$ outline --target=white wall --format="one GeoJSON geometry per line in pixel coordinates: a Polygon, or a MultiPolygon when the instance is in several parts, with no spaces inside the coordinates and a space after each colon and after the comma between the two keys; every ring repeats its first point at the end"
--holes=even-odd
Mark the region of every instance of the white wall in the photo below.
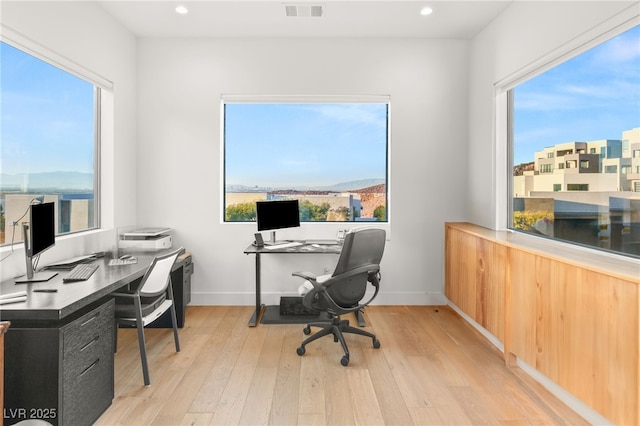
{"type": "MultiPolygon", "coordinates": [[[[391,96],[391,231],[382,264],[382,286],[376,303],[386,304],[444,303],[443,288],[444,221],[466,219],[466,185],[468,46],[466,41],[390,39],[141,39],[138,46],[138,223],[150,226],[169,226],[175,229],[175,244],[184,245],[194,256],[193,304],[254,304],[254,257],[242,254],[253,238],[255,224],[221,224],[220,98],[222,94],[293,95],[385,94],[391,96]],[[454,157],[454,162],[442,161],[454,157]]],[[[263,302],[276,303],[281,292],[295,292],[299,283],[289,272],[296,270],[322,271],[323,266],[334,267],[335,257],[275,256],[263,256],[263,302]]],[[[334,237],[337,226],[329,224],[314,224],[278,234],[283,238],[334,237]]]]}
{"type": "MultiPolygon", "coordinates": [[[[220,218],[220,136],[219,103],[221,94],[391,94],[392,133],[391,184],[392,229],[383,263],[383,291],[378,303],[443,303],[443,221],[467,220],[492,228],[495,224],[497,197],[493,118],[493,84],[555,49],[628,6],[629,2],[516,2],[471,42],[444,40],[361,39],[185,40],[136,40],[98,6],[87,2],[2,2],[1,24],[114,82],[112,132],[103,143],[103,222],[110,232],[59,239],[57,247],[43,255],[43,263],[95,250],[110,248],[114,227],[130,225],[167,225],[175,229],[175,241],[192,252],[195,260],[194,303],[253,303],[253,258],[241,253],[255,232],[252,225],[222,225],[220,218]],[[456,158],[452,164],[442,158],[456,158]]],[[[319,265],[332,267],[335,258],[283,258],[275,256],[264,259],[264,286],[273,303],[281,290],[288,291],[298,285],[287,272],[296,269],[317,270],[319,265]]],[[[0,278],[5,279],[23,273],[23,254],[19,248],[0,265],[0,278]]],[[[333,226],[307,225],[291,232],[290,238],[333,236],[333,226]]]]}
{"type": "MultiPolygon", "coordinates": [[[[105,230],[82,235],[69,236],[57,239],[56,246],[42,254],[41,265],[78,255],[101,250],[108,250],[115,241],[114,227],[135,224],[136,216],[136,48],[136,40],[97,5],[89,2],[24,2],[2,1],[0,19],[4,36],[10,33],[28,39],[33,46],[45,46],[41,50],[79,65],[83,68],[113,83],[113,90],[105,95],[105,130],[102,142],[102,222],[105,230]]],[[[7,279],[25,273],[23,245],[18,245],[10,256],[0,264],[0,279],[7,279]]],[[[10,247],[0,248],[0,256],[4,258],[11,252],[10,247]]]]}
{"type": "Polygon", "coordinates": [[[567,1],[537,2],[514,2],[472,41],[470,49],[469,134],[468,146],[469,164],[468,185],[468,221],[490,228],[504,227],[504,223],[500,223],[496,219],[505,207],[506,188],[503,183],[506,176],[495,173],[498,168],[507,173],[508,166],[496,163],[496,159],[504,154],[504,146],[496,146],[494,123],[494,84],[508,78],[568,43],[573,42],[596,28],[602,27],[602,23],[631,6],[638,10],[638,2],[592,1],[567,1]]]}

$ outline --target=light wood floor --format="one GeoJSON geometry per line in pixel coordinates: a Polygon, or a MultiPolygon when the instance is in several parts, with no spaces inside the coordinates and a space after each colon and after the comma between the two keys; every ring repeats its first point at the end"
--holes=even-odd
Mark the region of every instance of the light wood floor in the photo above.
{"type": "Polygon", "coordinates": [[[120,329],[118,337],[118,350],[115,360],[115,398],[112,405],[98,421],[96,425],[181,425],[262,425],[384,425],[529,425],[540,424],[579,425],[587,423],[517,368],[507,369],[499,352],[448,307],[418,306],[370,306],[366,310],[367,329],[376,333],[381,343],[381,349],[373,349],[369,338],[347,335],[351,356],[349,367],[340,366],[341,348],[330,336],[308,345],[305,356],[298,356],[295,352],[303,337],[302,325],[261,325],[251,329],[247,325],[251,307],[203,307],[189,306],[184,329],[180,330],[182,352],[175,354],[171,330],[146,329],[152,385],[144,388],[135,329],[120,329]]]}

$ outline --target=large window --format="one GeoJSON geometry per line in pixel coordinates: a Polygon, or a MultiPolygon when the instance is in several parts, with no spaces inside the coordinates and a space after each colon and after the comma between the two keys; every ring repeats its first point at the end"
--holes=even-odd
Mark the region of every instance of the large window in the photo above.
{"type": "Polygon", "coordinates": [[[388,186],[389,100],[377,97],[373,99],[356,98],[345,101],[338,99],[252,100],[223,99],[224,123],[224,217],[226,222],[243,222],[256,220],[255,202],[261,200],[298,199],[302,222],[327,222],[388,221],[388,186]]]}
{"type": "Polygon", "coordinates": [[[0,103],[1,107],[0,122],[0,244],[6,244],[21,241],[22,237],[18,223],[29,218],[26,213],[31,202],[35,199],[54,202],[56,206],[56,231],[58,235],[90,229],[99,226],[97,213],[98,139],[99,102],[100,90],[89,82],[4,42],[0,42],[0,103]]]}
{"type": "Polygon", "coordinates": [[[511,228],[530,233],[632,256],[640,256],[640,187],[639,160],[632,155],[640,147],[640,26],[635,26],[513,87],[509,92],[513,181],[511,197],[512,203],[511,228]],[[554,170],[548,161],[554,151],[564,165],[554,170]]]}

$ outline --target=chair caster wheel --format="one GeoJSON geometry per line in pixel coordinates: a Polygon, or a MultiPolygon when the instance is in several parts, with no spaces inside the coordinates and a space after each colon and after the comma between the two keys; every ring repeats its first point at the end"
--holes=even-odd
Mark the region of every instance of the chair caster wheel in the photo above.
{"type": "Polygon", "coordinates": [[[349,363],[349,357],[347,356],[343,356],[340,361],[342,366],[347,366],[349,363]]]}
{"type": "Polygon", "coordinates": [[[304,347],[302,346],[298,348],[297,349],[296,351],[299,356],[300,356],[304,355],[306,351],[304,347]]]}
{"type": "Polygon", "coordinates": [[[309,326],[307,326],[303,329],[303,333],[306,335],[309,335],[311,332],[311,330],[309,326]]]}
{"type": "Polygon", "coordinates": [[[373,341],[373,348],[378,349],[379,349],[381,345],[379,340],[375,339],[373,341]]]}

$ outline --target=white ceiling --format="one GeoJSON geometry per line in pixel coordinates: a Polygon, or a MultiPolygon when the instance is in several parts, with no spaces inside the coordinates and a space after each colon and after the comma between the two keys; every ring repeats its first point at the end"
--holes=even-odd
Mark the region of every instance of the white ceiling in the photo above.
{"type": "Polygon", "coordinates": [[[152,0],[130,1],[105,0],[97,2],[130,32],[139,37],[413,37],[471,39],[506,8],[513,0],[466,0],[381,1],[353,0],[288,1],[256,0],[152,0]],[[305,5],[323,5],[323,17],[286,17],[284,4],[305,5]],[[177,5],[185,5],[190,13],[180,16],[174,11],[177,5]],[[434,11],[430,16],[422,16],[419,11],[428,4],[434,11]]]}

